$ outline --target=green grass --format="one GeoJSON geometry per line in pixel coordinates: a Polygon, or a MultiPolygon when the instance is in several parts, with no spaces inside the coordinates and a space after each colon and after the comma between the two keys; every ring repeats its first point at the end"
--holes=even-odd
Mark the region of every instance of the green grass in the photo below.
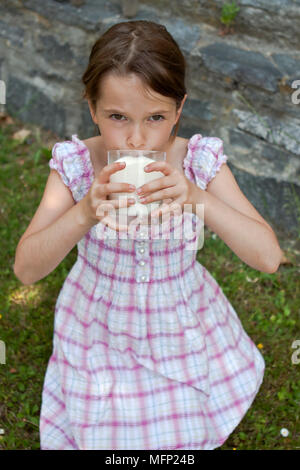
{"type": "MultiPolygon", "coordinates": [[[[17,124],[6,124],[0,130],[0,154],[1,170],[0,198],[1,236],[0,307],[0,339],[6,344],[6,364],[0,364],[0,428],[5,431],[0,437],[0,449],[39,449],[39,417],[44,376],[52,349],[54,310],[56,300],[65,278],[76,259],[77,250],[76,246],[58,267],[45,278],[30,286],[23,286],[14,275],[13,268],[16,246],[31,220],[40,202],[49,172],[50,145],[46,145],[50,134],[30,126],[25,126],[33,131],[24,143],[13,140],[12,133],[19,129],[17,124]]],[[[281,266],[275,274],[261,273],[244,264],[219,238],[206,230],[204,248],[198,251],[197,258],[213,275],[236,310],[244,328],[256,345],[261,344],[266,366],[264,381],[254,402],[242,421],[220,449],[300,449],[300,433],[296,426],[300,421],[300,364],[292,364],[292,341],[300,340],[299,321],[300,304],[299,265],[291,251],[292,262],[281,266]],[[289,429],[289,437],[283,437],[280,433],[281,428],[289,429]]],[[[53,142],[61,139],[50,136],[53,142]]]]}

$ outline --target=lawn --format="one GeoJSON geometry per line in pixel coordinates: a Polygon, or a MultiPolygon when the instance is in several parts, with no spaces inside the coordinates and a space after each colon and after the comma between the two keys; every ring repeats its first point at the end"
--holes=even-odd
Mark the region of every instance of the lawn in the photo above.
{"type": "MultiPolygon", "coordinates": [[[[31,132],[23,141],[13,138],[14,133],[22,129],[22,124],[2,118],[0,133],[0,152],[1,172],[0,176],[1,222],[0,321],[0,342],[6,346],[6,362],[0,366],[0,449],[39,449],[39,418],[43,381],[48,361],[51,354],[55,303],[65,278],[76,259],[77,250],[76,246],[54,271],[45,278],[30,286],[23,286],[14,274],[13,269],[16,246],[31,220],[40,202],[49,172],[48,162],[51,157],[51,148],[55,142],[61,140],[56,136],[31,125],[26,126],[31,132]]],[[[299,253],[291,248],[293,240],[280,240],[280,245],[284,250],[287,260],[275,274],[260,273],[246,265],[212,232],[205,230],[204,248],[198,251],[197,258],[213,275],[237,312],[245,330],[259,348],[266,362],[266,369],[263,383],[255,400],[240,424],[219,450],[241,450],[300,449],[300,328],[299,314],[300,310],[299,253]],[[284,437],[281,433],[282,428],[288,429],[289,435],[284,437]],[[299,339],[298,352],[291,345],[299,339]]]]}

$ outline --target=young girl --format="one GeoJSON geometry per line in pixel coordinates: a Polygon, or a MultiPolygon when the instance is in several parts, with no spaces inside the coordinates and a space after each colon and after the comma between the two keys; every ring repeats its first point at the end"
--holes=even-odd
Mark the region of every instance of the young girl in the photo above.
{"type": "MultiPolygon", "coordinates": [[[[147,202],[165,200],[165,208],[177,204],[183,209],[184,218],[196,219],[196,205],[204,205],[204,222],[247,264],[260,271],[272,273],[279,267],[281,251],[274,232],[241,192],[227,164],[221,139],[194,134],[189,140],[177,137],[180,116],[187,96],[185,85],[185,60],[177,44],[164,26],[148,21],[128,21],[113,26],[94,43],[87,68],[82,78],[92,118],[101,132],[99,136],[83,140],[72,134],[72,140],[55,144],[50,162],[50,173],[40,206],[18,245],[14,272],[25,285],[49,275],[77,243],[78,257],[64,283],[56,303],[53,348],[45,376],[40,419],[41,449],[163,449],[214,449],[222,445],[240,422],[255,398],[263,379],[265,364],[261,354],[244,330],[237,314],[212,276],[196,259],[197,250],[186,249],[191,241],[188,237],[157,238],[157,228],[168,224],[159,224],[149,233],[142,227],[125,239],[120,227],[114,224],[105,205],[111,192],[129,191],[129,184],[109,183],[109,176],[122,168],[116,163],[107,165],[107,149],[161,150],[166,152],[166,161],[152,163],[149,169],[161,171],[165,175],[142,186],[147,202]],[[184,211],[184,205],[192,205],[192,212],[184,211]]],[[[109,201],[114,209],[124,206],[124,199],[109,201]]],[[[170,218],[170,234],[174,233],[174,219],[170,218]]]]}

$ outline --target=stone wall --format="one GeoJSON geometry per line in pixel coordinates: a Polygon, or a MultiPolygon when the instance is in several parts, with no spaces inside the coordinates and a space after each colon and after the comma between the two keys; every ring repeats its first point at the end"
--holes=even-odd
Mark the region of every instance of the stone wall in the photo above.
{"type": "MultiPolygon", "coordinates": [[[[185,55],[188,63],[187,80],[188,98],[185,104],[179,135],[188,139],[194,132],[223,138],[225,152],[229,158],[229,165],[245,195],[278,233],[291,236],[299,236],[300,214],[300,93],[300,83],[294,84],[300,77],[300,0],[239,0],[240,10],[235,21],[233,34],[219,36],[221,27],[220,16],[223,2],[219,0],[145,0],[140,2],[137,14],[133,19],[147,19],[164,24],[177,41],[185,55]]],[[[5,81],[7,90],[6,107],[7,111],[25,122],[35,123],[58,134],[61,139],[69,139],[74,132],[82,139],[96,134],[86,103],[81,100],[82,88],[80,79],[85,69],[92,44],[110,26],[121,21],[129,21],[122,14],[122,2],[118,0],[57,1],[53,0],[12,0],[0,4],[0,79],[5,81]]]]}
{"type": "MultiPolygon", "coordinates": [[[[240,9],[234,29],[236,33],[249,36],[254,37],[260,40],[274,42],[275,37],[277,46],[285,47],[290,46],[299,49],[300,39],[300,0],[235,0],[240,9]]],[[[220,24],[219,20],[223,3],[232,3],[232,0],[226,2],[223,0],[168,0],[140,0],[139,4],[151,6],[155,3],[156,8],[164,12],[168,11],[170,15],[184,19],[188,23],[204,23],[219,29],[220,24]]],[[[112,1],[115,3],[120,3],[118,0],[112,1]]]]}

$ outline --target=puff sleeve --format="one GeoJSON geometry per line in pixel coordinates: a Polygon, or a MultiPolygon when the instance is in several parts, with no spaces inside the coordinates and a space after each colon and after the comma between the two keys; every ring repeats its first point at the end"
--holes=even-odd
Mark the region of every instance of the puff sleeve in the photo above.
{"type": "Polygon", "coordinates": [[[70,185],[70,181],[65,171],[64,166],[64,150],[65,146],[64,143],[56,143],[53,148],[52,151],[52,157],[49,162],[49,165],[50,169],[53,169],[57,171],[61,177],[65,185],[69,187],[70,185]]]}
{"type": "Polygon", "coordinates": [[[57,171],[61,177],[65,185],[71,190],[73,197],[76,202],[80,200],[87,192],[92,181],[93,171],[88,150],[84,143],[78,139],[76,135],[72,135],[72,141],[59,142],[54,145],[52,151],[52,157],[49,162],[49,167],[57,171]]]}
{"type": "Polygon", "coordinates": [[[193,182],[202,189],[205,190],[208,184],[216,175],[216,173],[220,171],[222,164],[226,162],[228,158],[223,152],[223,142],[220,138],[214,137],[204,137],[200,134],[196,134],[188,141],[188,151],[183,163],[183,167],[185,171],[185,175],[193,182]]]}

